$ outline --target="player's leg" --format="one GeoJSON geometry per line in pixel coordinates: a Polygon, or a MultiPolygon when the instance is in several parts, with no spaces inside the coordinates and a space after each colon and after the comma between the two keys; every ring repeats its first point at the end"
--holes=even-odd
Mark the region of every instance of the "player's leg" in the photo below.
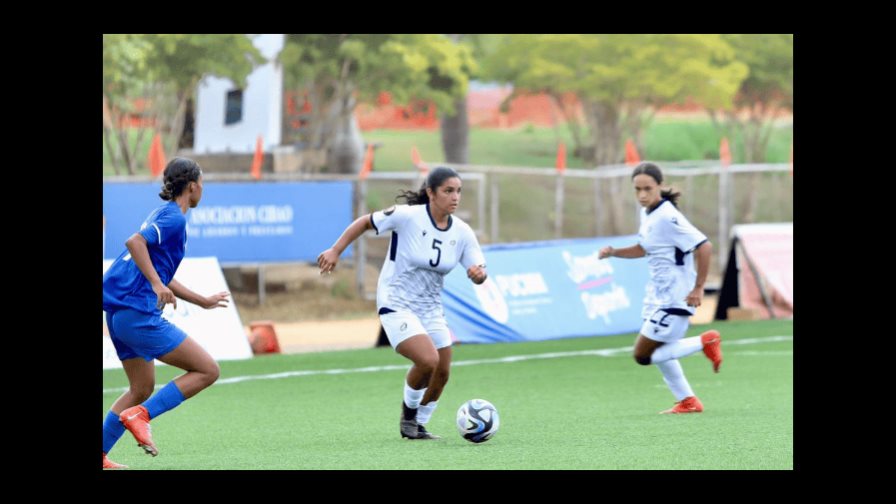
{"type": "Polygon", "coordinates": [[[138,357],[121,360],[123,367],[129,382],[129,388],[114,402],[106,416],[103,425],[103,468],[114,469],[127,467],[107,459],[107,455],[126,430],[119,417],[120,413],[124,410],[140,403],[147,399],[152,393],[154,386],[154,364],[138,357]]]}
{"type": "Polygon", "coordinates": [[[431,439],[438,439],[441,437],[431,433],[426,430],[425,426],[429,421],[438,405],[438,401],[449,379],[452,356],[452,349],[450,345],[438,349],[439,361],[426,392],[421,401],[416,417],[419,427],[417,431],[431,439]]]}
{"type": "Polygon", "coordinates": [[[409,337],[397,345],[396,351],[413,362],[412,366],[405,379],[400,430],[402,437],[414,439],[421,439],[427,436],[420,436],[419,425],[416,420],[418,409],[432,379],[433,375],[439,364],[439,354],[428,335],[424,333],[409,337]]]}
{"type": "Polygon", "coordinates": [[[660,344],[655,346],[645,362],[646,351],[641,353],[639,363],[646,365],[652,363],[656,365],[661,373],[665,382],[676,399],[675,405],[671,408],[660,413],[688,413],[701,412],[703,408],[699,401],[694,394],[679,362],[678,357],[688,355],[697,351],[701,348],[699,338],[693,338],[683,339],[689,324],[688,316],[673,314],[661,309],[657,311],[647,319],[642,327],[641,333],[652,335],[648,340],[660,344]],[[692,348],[694,344],[693,339],[697,340],[697,348],[692,348]]]}

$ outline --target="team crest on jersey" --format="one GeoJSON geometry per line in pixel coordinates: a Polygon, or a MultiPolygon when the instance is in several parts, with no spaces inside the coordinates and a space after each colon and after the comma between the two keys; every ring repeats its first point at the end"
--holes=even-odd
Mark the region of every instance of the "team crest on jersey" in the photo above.
{"type": "Polygon", "coordinates": [[[677,225],[679,224],[677,218],[675,217],[674,216],[671,220],[672,223],[677,225]]]}
{"type": "Polygon", "coordinates": [[[426,230],[423,230],[422,233],[423,236],[426,236],[427,232],[426,230]]]}
{"type": "Polygon", "coordinates": [[[452,246],[456,245],[456,240],[451,240],[450,243],[451,247],[452,246]]]}
{"type": "Polygon", "coordinates": [[[389,216],[394,212],[396,208],[394,204],[393,206],[390,207],[382,211],[385,216],[389,216]]]}

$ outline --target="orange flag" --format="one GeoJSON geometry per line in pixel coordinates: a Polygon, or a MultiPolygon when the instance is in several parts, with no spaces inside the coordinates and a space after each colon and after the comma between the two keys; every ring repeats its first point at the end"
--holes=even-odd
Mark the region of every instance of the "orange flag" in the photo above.
{"type": "Polygon", "coordinates": [[[428,172],[429,168],[427,164],[422,161],[419,153],[416,146],[412,146],[411,152],[411,156],[413,164],[422,172],[428,172]]]}
{"type": "Polygon", "coordinates": [[[257,180],[261,179],[261,170],[263,162],[263,145],[262,136],[259,135],[257,138],[256,147],[253,159],[250,173],[253,178],[257,180]]]}
{"type": "Polygon", "coordinates": [[[792,177],[793,173],[793,144],[791,144],[790,153],[790,157],[789,161],[790,165],[790,174],[792,177]]]}
{"type": "Polygon", "coordinates": [[[640,158],[638,154],[637,150],[634,144],[631,139],[627,139],[625,146],[625,163],[628,165],[634,165],[640,163],[640,158]]]}
{"type": "Polygon", "coordinates": [[[729,144],[727,137],[722,137],[720,145],[720,158],[723,166],[727,166],[731,164],[731,155],[730,151],[729,144]]]}
{"type": "Polygon", "coordinates": [[[565,143],[559,142],[556,160],[556,169],[559,174],[565,172],[566,166],[566,152],[565,143]]]}
{"type": "Polygon", "coordinates": [[[369,174],[372,170],[373,164],[374,151],[373,144],[367,144],[367,149],[363,161],[362,168],[359,175],[361,180],[366,179],[369,174]]]}
{"type": "Polygon", "coordinates": [[[160,135],[156,133],[153,138],[148,155],[148,164],[152,176],[155,177],[159,176],[164,170],[166,162],[161,143],[160,135]]]}

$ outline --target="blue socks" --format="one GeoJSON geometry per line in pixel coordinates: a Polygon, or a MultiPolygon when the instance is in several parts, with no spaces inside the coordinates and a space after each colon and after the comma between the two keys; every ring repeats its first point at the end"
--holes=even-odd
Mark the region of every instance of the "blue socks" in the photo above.
{"type": "Polygon", "coordinates": [[[151,420],[162,414],[180,405],[186,399],[176,385],[173,380],[161,389],[144,402],[143,405],[147,410],[151,420]]]}
{"type": "Polygon", "coordinates": [[[119,420],[119,416],[110,410],[107,414],[103,424],[103,452],[108,454],[112,448],[125,431],[125,428],[119,420]]]}

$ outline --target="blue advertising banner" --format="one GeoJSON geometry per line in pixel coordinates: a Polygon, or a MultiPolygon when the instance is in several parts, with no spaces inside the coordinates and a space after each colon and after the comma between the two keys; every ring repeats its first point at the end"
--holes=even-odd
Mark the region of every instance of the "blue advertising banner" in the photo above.
{"type": "MultiPolygon", "coordinates": [[[[309,182],[243,183],[205,182],[201,203],[186,214],[188,239],[186,257],[216,256],[220,263],[288,262],[315,261],[319,253],[332,245],[352,219],[352,182],[309,182]]],[[[151,211],[164,202],[158,196],[161,186],[157,183],[103,183],[104,241],[103,259],[115,259],[124,249],[124,243],[141,225],[151,211]]],[[[342,258],[351,257],[353,249],[349,246],[342,258]]]]}
{"type": "Polygon", "coordinates": [[[648,275],[646,259],[598,258],[598,252],[603,246],[625,247],[637,242],[637,235],[488,246],[483,247],[488,273],[487,281],[477,287],[468,279],[463,268],[455,268],[445,279],[442,298],[448,324],[458,342],[483,343],[542,340],[579,336],[607,335],[638,331],[642,323],[641,311],[648,275]]]}

